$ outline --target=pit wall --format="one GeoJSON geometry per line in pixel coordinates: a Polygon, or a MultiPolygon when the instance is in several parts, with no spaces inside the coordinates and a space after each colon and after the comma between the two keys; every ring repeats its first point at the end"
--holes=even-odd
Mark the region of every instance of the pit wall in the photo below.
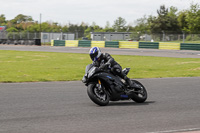
{"type": "Polygon", "coordinates": [[[142,42],[124,41],[100,41],[76,40],[52,40],[51,42],[51,46],[57,46],[74,47],[98,47],[102,48],[106,47],[113,48],[131,48],[136,49],[140,48],[149,49],[160,49],[177,50],[200,50],[200,44],[190,43],[181,43],[163,42],[142,42]]]}

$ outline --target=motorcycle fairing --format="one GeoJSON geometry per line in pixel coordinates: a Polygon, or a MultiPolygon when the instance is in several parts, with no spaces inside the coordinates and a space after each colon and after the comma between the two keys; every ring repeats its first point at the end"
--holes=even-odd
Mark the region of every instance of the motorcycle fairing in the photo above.
{"type": "MultiPolygon", "coordinates": [[[[96,79],[100,79],[101,81],[102,82],[111,89],[107,90],[110,94],[111,92],[111,98],[110,96],[111,101],[117,101],[115,100],[125,99],[123,98],[120,96],[125,94],[123,90],[123,86],[124,86],[121,80],[117,77],[116,77],[113,75],[109,73],[103,72],[101,72],[96,74],[92,77],[94,78],[95,77],[96,79]]],[[[128,98],[124,98],[126,99],[128,98]]]]}
{"type": "Polygon", "coordinates": [[[120,88],[124,87],[123,86],[123,84],[119,78],[114,76],[115,75],[113,75],[109,73],[102,72],[94,75],[94,76],[98,77],[100,79],[105,82],[109,85],[112,86],[110,85],[118,86],[120,88]]]}

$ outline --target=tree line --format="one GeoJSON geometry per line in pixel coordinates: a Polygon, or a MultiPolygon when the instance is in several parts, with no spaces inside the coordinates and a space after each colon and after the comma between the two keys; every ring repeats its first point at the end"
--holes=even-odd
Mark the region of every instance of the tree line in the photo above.
{"type": "Polygon", "coordinates": [[[200,33],[200,5],[198,4],[191,4],[190,9],[184,10],[178,12],[178,9],[175,7],[171,6],[170,8],[167,8],[163,5],[159,7],[161,8],[157,10],[157,16],[147,16],[149,17],[144,16],[144,17],[137,20],[137,25],[133,28],[136,30],[138,30],[144,32],[157,33],[161,32],[170,33],[189,33],[191,34],[200,33]]]}
{"type": "Polygon", "coordinates": [[[139,19],[138,19],[134,22],[136,22],[135,26],[126,23],[128,22],[124,19],[125,18],[119,17],[117,18],[111,26],[107,20],[105,27],[101,27],[99,26],[94,22],[90,25],[86,23],[82,22],[81,24],[71,24],[71,23],[64,25],[62,25],[57,22],[45,22],[39,23],[38,21],[34,21],[32,17],[30,16],[25,15],[21,14],[17,15],[14,19],[8,20],[6,20],[6,18],[4,14],[0,14],[0,26],[5,26],[7,27],[6,31],[9,32],[64,32],[79,33],[79,36],[86,36],[90,34],[92,32],[131,32],[148,33],[152,34],[157,33],[175,33],[179,34],[186,33],[200,33],[200,5],[191,3],[190,8],[185,10],[179,11],[176,7],[172,6],[168,8],[164,5],[161,5],[159,9],[157,11],[157,15],[155,16],[151,15],[147,16],[145,15],[139,19]]]}

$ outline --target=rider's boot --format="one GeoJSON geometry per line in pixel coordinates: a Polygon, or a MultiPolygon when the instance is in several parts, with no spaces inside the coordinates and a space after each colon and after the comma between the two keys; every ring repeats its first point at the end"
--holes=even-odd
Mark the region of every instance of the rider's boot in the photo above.
{"type": "Polygon", "coordinates": [[[130,77],[129,79],[126,75],[124,78],[128,87],[133,88],[134,88],[134,85],[130,79],[130,77]]]}
{"type": "Polygon", "coordinates": [[[133,88],[139,88],[139,86],[135,83],[130,80],[130,77],[129,79],[126,75],[125,78],[124,78],[126,82],[126,85],[127,83],[128,87],[133,88]]]}

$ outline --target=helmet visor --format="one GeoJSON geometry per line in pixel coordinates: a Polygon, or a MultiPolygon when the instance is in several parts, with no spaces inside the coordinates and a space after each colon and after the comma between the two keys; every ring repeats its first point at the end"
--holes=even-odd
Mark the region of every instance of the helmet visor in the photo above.
{"type": "Polygon", "coordinates": [[[98,50],[97,52],[93,53],[90,54],[91,59],[94,61],[96,60],[98,54],[98,50]]]}

